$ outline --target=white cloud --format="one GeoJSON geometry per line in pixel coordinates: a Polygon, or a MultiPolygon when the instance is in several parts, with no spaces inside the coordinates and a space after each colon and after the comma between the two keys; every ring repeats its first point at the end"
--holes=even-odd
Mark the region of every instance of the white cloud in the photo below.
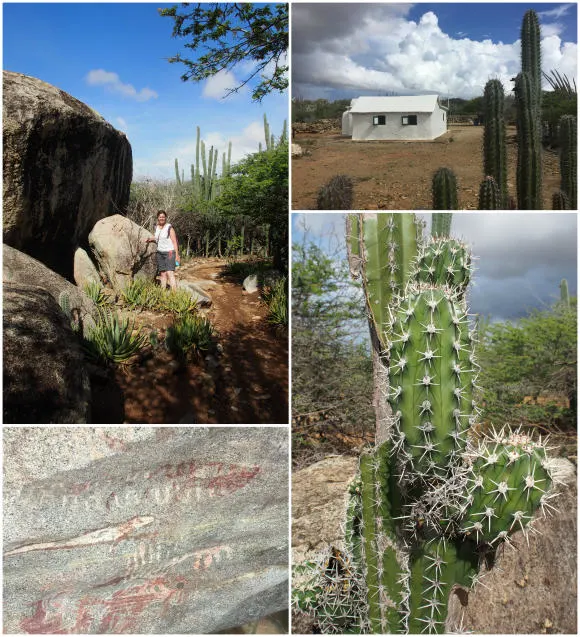
{"type": "MultiPolygon", "coordinates": [[[[293,80],[295,93],[313,97],[327,89],[358,91],[395,91],[402,94],[431,92],[446,96],[469,98],[482,94],[486,81],[499,78],[507,92],[513,88],[511,80],[520,70],[520,42],[506,43],[486,39],[478,41],[463,37],[459,39],[444,32],[439,25],[437,15],[431,11],[424,13],[418,22],[409,20],[402,12],[392,12],[376,20],[376,6],[356,5],[347,16],[348,5],[339,5],[343,13],[340,24],[330,22],[319,36],[307,25],[302,36],[297,28],[293,28],[293,80]],[[335,36],[328,32],[333,25],[337,30],[335,36]],[[354,15],[357,9],[363,15],[354,15]]],[[[556,21],[543,27],[542,45],[544,70],[555,68],[575,79],[577,71],[577,44],[561,41],[562,27],[556,21]]],[[[322,24],[324,5],[312,9],[313,5],[297,4],[293,9],[301,24],[322,24]]]]}
{"type": "Polygon", "coordinates": [[[570,3],[571,4],[561,4],[557,5],[552,9],[538,12],[539,17],[543,17],[559,19],[561,17],[565,16],[568,12],[574,5],[570,3]]]}
{"type": "Polygon", "coordinates": [[[224,98],[229,90],[236,88],[240,83],[233,73],[231,71],[223,70],[206,80],[203,86],[202,96],[207,98],[218,99],[218,100],[224,98]]]}
{"type": "Polygon", "coordinates": [[[157,93],[147,87],[137,91],[132,84],[124,84],[120,79],[118,74],[113,72],[108,72],[102,69],[96,69],[89,72],[85,78],[87,83],[92,86],[104,86],[106,90],[111,92],[140,102],[144,102],[150,99],[159,97],[157,93]]]}

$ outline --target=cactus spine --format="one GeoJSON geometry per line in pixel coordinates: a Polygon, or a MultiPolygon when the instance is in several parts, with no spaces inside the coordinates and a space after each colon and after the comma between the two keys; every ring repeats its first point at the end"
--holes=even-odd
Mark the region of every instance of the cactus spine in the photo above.
{"type": "Polygon", "coordinates": [[[490,555],[518,529],[527,534],[534,512],[553,510],[550,472],[545,447],[519,431],[504,429],[476,439],[470,434],[479,412],[473,398],[478,371],[464,294],[471,268],[468,248],[451,239],[435,237],[412,258],[397,256],[405,272],[396,274],[403,287],[394,286],[389,250],[396,217],[409,219],[397,229],[414,242],[417,237],[412,214],[394,215],[349,215],[347,241],[351,271],[361,276],[373,328],[381,337],[373,336],[374,358],[388,373],[377,375],[390,407],[384,417],[387,433],[360,457],[360,472],[349,488],[344,552],[334,550],[342,565],[342,578],[333,581],[332,605],[322,591],[328,587],[327,569],[322,579],[313,575],[306,587],[294,587],[294,599],[303,610],[319,610],[323,599],[325,632],[422,633],[445,633],[449,594],[455,585],[470,587],[477,579],[481,560],[490,555]],[[460,258],[462,277],[449,276],[460,258]],[[361,609],[361,597],[367,601],[361,609]]]}
{"type": "Polygon", "coordinates": [[[500,191],[501,207],[505,208],[507,204],[507,160],[504,112],[504,91],[500,80],[491,80],[485,85],[483,104],[485,122],[483,142],[483,161],[484,175],[493,177],[500,191]]]}
{"type": "Polygon", "coordinates": [[[577,200],[577,120],[575,116],[569,115],[563,115],[559,121],[560,158],[561,190],[567,197],[571,208],[576,210],[577,200]]]}
{"type": "Polygon", "coordinates": [[[432,186],[433,206],[433,210],[458,210],[457,187],[456,178],[453,172],[447,168],[439,168],[433,176],[432,186]]]}

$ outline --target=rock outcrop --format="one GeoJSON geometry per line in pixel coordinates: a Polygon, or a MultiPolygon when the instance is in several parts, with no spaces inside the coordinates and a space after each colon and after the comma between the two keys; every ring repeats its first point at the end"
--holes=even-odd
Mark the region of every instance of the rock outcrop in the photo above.
{"type": "Polygon", "coordinates": [[[115,291],[121,291],[134,279],[145,278],[152,280],[156,277],[157,266],[155,257],[156,251],[156,243],[147,244],[146,239],[154,237],[151,233],[122,215],[113,215],[97,222],[89,235],[89,244],[97,263],[98,269],[115,291]]]}
{"type": "Polygon", "coordinates": [[[65,92],[36,78],[4,70],[3,80],[3,230],[6,243],[34,257],[65,277],[72,279],[73,256],[77,246],[86,244],[87,234],[99,219],[124,210],[128,202],[132,171],[131,147],[125,135],[117,130],[92,109],[65,92]]]}
{"type": "Polygon", "coordinates": [[[7,428],[4,433],[4,631],[8,633],[86,633],[203,634],[223,631],[288,607],[288,433],[285,429],[181,427],[177,428],[70,428],[7,428]]]}
{"type": "Polygon", "coordinates": [[[75,282],[81,289],[86,285],[92,282],[101,283],[101,278],[97,269],[86,250],[79,248],[74,252],[74,258],[73,277],[75,282]]]}
{"type": "MultiPolygon", "coordinates": [[[[452,593],[446,632],[453,631],[502,634],[515,633],[525,634],[556,633],[576,634],[577,610],[577,489],[575,468],[568,460],[558,459],[560,483],[556,489],[560,494],[556,501],[558,512],[552,517],[540,518],[533,524],[539,533],[529,534],[529,544],[520,531],[511,537],[515,548],[503,547],[499,553],[495,569],[488,572],[482,567],[482,581],[469,593],[466,606],[462,606],[459,596],[452,593]]],[[[292,551],[294,564],[313,558],[328,544],[342,548],[344,544],[344,519],[348,484],[355,475],[358,463],[355,457],[330,457],[294,473],[292,481],[292,504],[293,516],[292,551]]],[[[296,611],[293,615],[293,632],[306,633],[316,629],[316,620],[296,611]]]]}
{"type": "Polygon", "coordinates": [[[85,370],[83,353],[78,339],[72,331],[70,323],[51,294],[47,291],[35,286],[18,283],[4,282],[3,291],[3,424],[50,423],[64,424],[89,422],[90,412],[90,389],[88,376],[85,370]]]}
{"type": "Polygon", "coordinates": [[[92,300],[80,289],[35,259],[9,246],[3,245],[3,281],[39,287],[48,292],[61,307],[66,303],[71,309],[78,312],[81,325],[85,327],[94,325],[93,317],[96,312],[96,307],[92,300]]]}

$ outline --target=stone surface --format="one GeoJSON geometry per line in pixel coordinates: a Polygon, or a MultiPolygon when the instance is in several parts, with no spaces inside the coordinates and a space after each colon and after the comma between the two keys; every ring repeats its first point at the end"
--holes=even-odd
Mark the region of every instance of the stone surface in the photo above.
{"type": "Polygon", "coordinates": [[[4,70],[3,77],[3,221],[4,242],[29,254],[64,276],[72,278],[73,257],[75,249],[86,242],[89,231],[99,219],[124,210],[128,202],[132,171],[131,147],[125,135],[116,129],[88,106],[61,90],[36,78],[4,70]]]}
{"type": "Polygon", "coordinates": [[[353,479],[358,467],[358,458],[346,456],[330,456],[292,475],[292,539],[293,561],[297,563],[330,545],[342,545],[344,541],[344,518],[348,483],[353,479]]]}
{"type": "Polygon", "coordinates": [[[243,282],[243,288],[247,293],[252,294],[257,292],[259,288],[258,283],[258,277],[255,273],[246,277],[243,282]]]}
{"type": "Polygon", "coordinates": [[[74,253],[73,276],[75,282],[81,289],[90,282],[95,282],[100,283],[101,279],[97,269],[87,252],[82,248],[78,248],[74,253]]]}
{"type": "MultiPolygon", "coordinates": [[[[468,594],[468,605],[463,607],[458,596],[452,593],[446,633],[455,631],[492,634],[577,633],[577,492],[575,468],[568,460],[558,459],[560,479],[565,483],[558,486],[557,514],[551,517],[537,519],[534,525],[541,534],[530,534],[528,545],[521,532],[513,534],[514,550],[504,546],[499,552],[496,568],[488,572],[482,567],[483,580],[468,594]]],[[[293,564],[314,557],[328,544],[342,547],[344,540],[343,529],[347,488],[357,469],[357,459],[348,457],[331,457],[292,474],[292,544],[293,564]]],[[[308,633],[315,629],[316,621],[302,613],[293,612],[293,632],[308,633]]]]}
{"type": "Polygon", "coordinates": [[[4,283],[3,296],[3,423],[8,424],[49,423],[87,423],[90,415],[90,388],[83,355],[78,338],[72,331],[70,323],[50,293],[38,287],[16,283],[4,283]]]}
{"type": "Polygon", "coordinates": [[[63,301],[63,297],[67,298],[71,309],[79,312],[81,324],[85,327],[95,325],[92,317],[96,311],[96,307],[93,301],[80,289],[49,268],[39,261],[18,250],[4,244],[3,249],[3,280],[7,282],[36,286],[48,292],[60,306],[63,301]]]}
{"type": "Polygon", "coordinates": [[[181,281],[177,281],[177,287],[183,289],[189,292],[193,300],[197,302],[199,306],[211,306],[212,301],[208,294],[195,282],[185,280],[181,281]]]}
{"type": "Polygon", "coordinates": [[[154,237],[149,231],[121,215],[113,215],[97,222],[89,235],[89,244],[92,250],[100,272],[116,291],[121,291],[130,283],[133,278],[145,278],[151,280],[155,278],[157,268],[155,243],[145,243],[146,239],[154,237]]]}
{"type": "Polygon", "coordinates": [[[287,607],[288,549],[288,433],[286,429],[248,427],[108,428],[74,429],[7,428],[4,433],[4,631],[10,633],[206,633],[226,630],[287,607]]]}

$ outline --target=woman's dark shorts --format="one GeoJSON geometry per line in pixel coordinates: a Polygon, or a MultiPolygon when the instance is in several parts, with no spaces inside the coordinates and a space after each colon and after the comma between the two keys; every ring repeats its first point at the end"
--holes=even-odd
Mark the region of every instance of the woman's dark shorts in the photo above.
{"type": "Polygon", "coordinates": [[[171,271],[175,271],[175,251],[165,252],[161,252],[157,251],[157,264],[159,272],[171,271]]]}

